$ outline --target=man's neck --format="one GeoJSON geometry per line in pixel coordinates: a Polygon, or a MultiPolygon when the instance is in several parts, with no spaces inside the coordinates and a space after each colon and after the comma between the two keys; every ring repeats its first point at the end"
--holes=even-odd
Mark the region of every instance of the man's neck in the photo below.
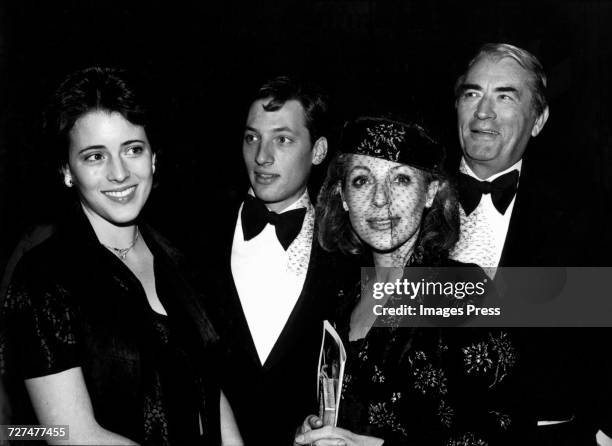
{"type": "MultiPolygon", "coordinates": [[[[309,207],[308,203],[310,203],[309,195],[306,187],[303,192],[292,202],[281,207],[274,206],[264,202],[269,211],[275,212],[275,213],[279,214],[289,210],[295,209],[299,206],[300,202],[304,202],[304,207],[309,207]]],[[[257,198],[252,188],[250,188],[248,193],[253,196],[257,198]]]]}
{"type": "Polygon", "coordinates": [[[468,165],[474,174],[481,180],[486,180],[497,172],[479,164],[468,164],[468,165]]]}
{"type": "Polygon", "coordinates": [[[460,168],[461,171],[482,181],[491,181],[504,174],[515,169],[521,172],[522,164],[522,159],[511,165],[501,169],[493,170],[487,166],[480,164],[473,163],[469,159],[462,157],[460,168]]]}

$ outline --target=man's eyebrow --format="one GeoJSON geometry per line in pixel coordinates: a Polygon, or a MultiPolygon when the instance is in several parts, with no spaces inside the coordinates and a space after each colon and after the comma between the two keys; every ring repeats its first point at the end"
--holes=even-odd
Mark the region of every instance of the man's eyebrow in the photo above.
{"type": "Polygon", "coordinates": [[[514,93],[518,96],[520,96],[520,93],[518,89],[512,86],[504,86],[502,87],[497,87],[493,90],[496,92],[509,92],[514,93]]]}
{"type": "Polygon", "coordinates": [[[246,127],[245,125],[245,131],[251,131],[257,133],[258,133],[257,129],[256,129],[252,127],[247,125],[246,127]]]}
{"type": "Polygon", "coordinates": [[[275,132],[289,132],[293,133],[293,130],[290,128],[286,126],[282,126],[284,127],[277,127],[272,129],[274,133],[275,132]]]}
{"type": "Polygon", "coordinates": [[[483,89],[480,85],[471,83],[463,83],[462,85],[461,83],[460,89],[461,91],[470,90],[475,90],[482,91],[483,89]]]}

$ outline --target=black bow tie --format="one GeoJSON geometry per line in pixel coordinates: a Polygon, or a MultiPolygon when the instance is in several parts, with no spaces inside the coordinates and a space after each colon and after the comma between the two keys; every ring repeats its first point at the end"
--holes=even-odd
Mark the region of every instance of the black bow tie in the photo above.
{"type": "Polygon", "coordinates": [[[260,200],[250,195],[248,195],[244,203],[241,216],[241,220],[244,238],[247,241],[257,236],[264,228],[268,223],[274,226],[277,237],[282,246],[286,250],[299,234],[303,223],[306,212],[305,208],[296,209],[279,214],[268,210],[264,203],[260,200]]]}
{"type": "Polygon", "coordinates": [[[459,190],[459,200],[466,214],[469,215],[478,205],[483,194],[491,194],[492,201],[496,209],[502,214],[504,214],[511,202],[516,192],[518,183],[519,174],[518,170],[514,170],[496,178],[493,182],[484,181],[480,181],[473,177],[462,173],[459,174],[458,188],[459,190]]]}

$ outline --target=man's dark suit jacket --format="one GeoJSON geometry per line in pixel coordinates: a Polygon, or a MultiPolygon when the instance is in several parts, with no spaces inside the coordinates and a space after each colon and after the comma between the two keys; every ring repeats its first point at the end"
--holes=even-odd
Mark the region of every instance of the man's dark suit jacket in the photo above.
{"type": "Polygon", "coordinates": [[[316,227],[306,279],[300,296],[278,340],[262,366],[247,324],[231,273],[231,252],[236,220],[240,203],[235,203],[231,212],[227,212],[215,237],[215,263],[201,272],[207,284],[209,300],[207,307],[225,350],[225,360],[222,366],[222,388],[233,409],[238,425],[246,445],[268,444],[273,445],[291,444],[297,427],[302,423],[306,415],[319,412],[316,392],[318,355],[322,338],[322,321],[329,318],[335,307],[335,296],[330,295],[333,281],[342,277],[336,258],[320,248],[316,239],[316,227]]]}
{"type": "MultiPolygon", "coordinates": [[[[499,267],[554,267],[538,273],[527,273],[530,280],[537,279],[540,283],[529,284],[552,297],[565,283],[565,266],[588,266],[594,259],[585,254],[584,234],[593,231],[592,214],[575,189],[576,185],[567,179],[568,172],[560,172],[557,179],[538,171],[536,164],[527,159],[523,163],[519,184],[499,267]]],[[[585,365],[592,362],[591,358],[593,330],[577,328],[556,328],[527,328],[514,330],[522,344],[519,361],[524,374],[524,387],[518,390],[534,425],[539,420],[558,420],[584,417],[585,409],[593,395],[585,395],[585,365]]],[[[513,283],[526,275],[515,271],[502,269],[498,271],[495,279],[501,294],[513,295],[513,283]]],[[[590,427],[581,426],[570,433],[564,431],[561,435],[576,435],[568,444],[592,444],[580,435],[591,437],[590,427]]],[[[528,444],[547,444],[548,438],[539,438],[528,444]]],[[[590,420],[578,420],[586,426],[590,420]]]]}
{"type": "Polygon", "coordinates": [[[507,234],[499,265],[500,267],[539,266],[570,266],[567,262],[571,260],[571,254],[568,249],[575,250],[575,246],[569,246],[569,231],[573,224],[576,217],[571,215],[571,210],[562,190],[563,186],[549,179],[541,178],[532,163],[527,160],[523,162],[518,188],[507,234]]]}

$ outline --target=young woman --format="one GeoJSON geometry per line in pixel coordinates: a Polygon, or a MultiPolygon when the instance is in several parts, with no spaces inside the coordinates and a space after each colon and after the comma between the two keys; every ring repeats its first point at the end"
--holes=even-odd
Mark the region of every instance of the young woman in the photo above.
{"type": "MultiPolygon", "coordinates": [[[[506,395],[515,363],[515,349],[507,333],[465,328],[434,328],[402,327],[400,323],[381,324],[373,310],[374,305],[390,306],[393,302],[374,298],[371,288],[352,282],[338,291],[344,302],[338,310],[335,325],[346,345],[348,355],[339,415],[338,427],[322,427],[322,421],[314,415],[306,419],[295,440],[297,444],[336,445],[460,445],[464,446],[492,444],[505,437],[512,421],[513,408],[506,395]]],[[[471,268],[448,259],[448,254],[458,237],[457,204],[449,181],[442,171],[443,149],[418,125],[377,116],[359,118],[345,125],[341,143],[341,152],[332,162],[318,200],[319,241],[324,248],[351,256],[364,255],[363,266],[376,266],[376,281],[394,282],[420,267],[428,267],[429,278],[441,277],[487,283],[485,273],[475,265],[471,268]]]]}
{"type": "Polygon", "coordinates": [[[7,342],[0,350],[0,364],[13,384],[14,422],[69,426],[69,442],[50,437],[49,443],[74,444],[242,444],[230,408],[218,385],[213,365],[216,336],[187,277],[179,253],[139,217],[151,191],[156,162],[149,112],[124,74],[112,69],[94,67],[72,74],[58,88],[46,116],[46,131],[52,136],[49,150],[55,150],[65,186],[75,192],[78,202],[50,238],[26,254],[18,264],[4,303],[3,315],[7,328],[7,342]],[[29,399],[18,393],[24,382],[29,399]]]}

